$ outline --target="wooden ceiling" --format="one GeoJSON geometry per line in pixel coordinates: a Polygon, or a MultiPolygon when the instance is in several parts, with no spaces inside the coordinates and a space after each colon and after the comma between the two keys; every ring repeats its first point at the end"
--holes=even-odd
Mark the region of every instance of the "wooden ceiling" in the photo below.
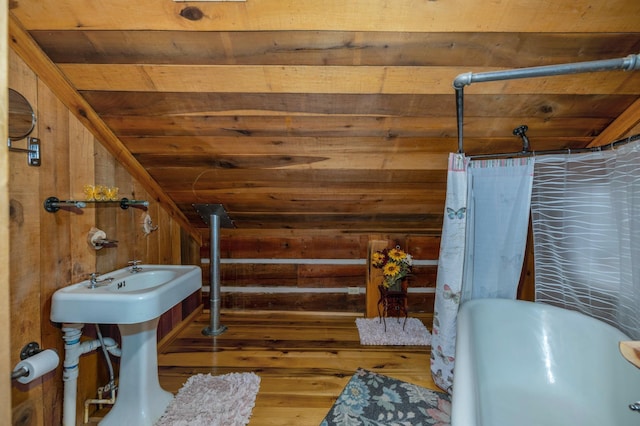
{"type": "MultiPolygon", "coordinates": [[[[618,58],[640,53],[640,3],[636,0],[473,0],[462,2],[439,0],[248,0],[244,2],[176,2],[169,0],[15,0],[10,2],[10,44],[118,159],[191,229],[205,228],[192,203],[222,203],[239,229],[329,229],[341,232],[379,232],[440,233],[444,207],[447,154],[457,150],[456,112],[453,79],[462,73],[618,58]]],[[[474,84],[465,88],[464,147],[468,154],[519,151],[522,141],[511,132],[524,123],[533,150],[583,147],[603,144],[640,130],[640,72],[618,71],[474,84]]]]}

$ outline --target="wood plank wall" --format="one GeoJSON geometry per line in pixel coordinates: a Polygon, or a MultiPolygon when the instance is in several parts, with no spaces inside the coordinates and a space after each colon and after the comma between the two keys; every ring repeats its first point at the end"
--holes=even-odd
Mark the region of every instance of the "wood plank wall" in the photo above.
{"type": "MultiPolygon", "coordinates": [[[[15,52],[9,50],[9,86],[21,93],[29,100],[37,114],[37,126],[33,134],[42,140],[42,166],[29,167],[24,153],[9,153],[9,163],[10,313],[10,344],[8,348],[11,366],[18,364],[20,348],[34,340],[44,348],[54,348],[64,358],[62,334],[58,326],[49,321],[51,295],[59,288],[84,279],[92,272],[105,272],[125,266],[129,260],[138,259],[145,263],[199,264],[199,247],[145,191],[81,124],[15,52]],[[137,208],[122,209],[117,205],[90,206],[85,209],[47,213],[43,207],[43,201],[50,196],[66,199],[83,199],[83,184],[101,184],[120,187],[120,195],[132,199],[150,199],[148,212],[159,229],[148,236],[142,233],[142,215],[146,212],[137,208]],[[109,237],[120,241],[118,247],[94,251],[87,242],[87,233],[94,226],[104,230],[109,237]]],[[[60,425],[62,412],[62,369],[61,364],[55,371],[27,385],[11,383],[12,425],[60,425]]],[[[77,424],[81,424],[84,399],[95,397],[97,387],[106,384],[107,370],[100,354],[95,352],[81,356],[77,424]]],[[[163,316],[159,330],[159,336],[166,334],[179,322],[200,305],[200,294],[196,295],[163,316]]],[[[118,336],[114,326],[103,328],[103,334],[118,336]]],[[[94,336],[93,326],[86,326],[87,336],[94,336]]]]}
{"type": "MultiPolygon", "coordinates": [[[[440,236],[428,235],[346,233],[327,230],[260,230],[220,229],[220,254],[221,308],[226,309],[249,309],[311,311],[366,312],[367,256],[367,248],[370,241],[386,240],[388,248],[399,245],[413,256],[416,264],[409,282],[410,287],[409,308],[411,312],[432,313],[434,304],[440,236]],[[357,287],[360,292],[356,295],[347,294],[347,287],[357,287]]],[[[533,245],[530,233],[518,293],[518,299],[534,301],[534,282],[533,245]]],[[[210,267],[206,262],[210,257],[210,237],[208,231],[202,231],[203,286],[210,285],[210,267]]],[[[208,292],[202,296],[205,307],[209,307],[208,292]]]]}
{"type": "MultiPolygon", "coordinates": [[[[429,235],[344,233],[328,230],[262,230],[222,229],[220,233],[220,256],[221,260],[220,277],[222,292],[222,307],[228,309],[262,309],[310,311],[365,312],[365,306],[367,267],[366,263],[368,243],[372,240],[387,240],[389,248],[399,245],[410,253],[416,261],[410,281],[410,310],[416,312],[433,312],[433,307],[440,237],[429,235]],[[360,293],[353,295],[347,293],[347,287],[357,287],[360,293]]],[[[209,233],[203,233],[202,258],[210,259],[209,233]]],[[[204,286],[210,283],[209,268],[203,264],[204,286]]]]}

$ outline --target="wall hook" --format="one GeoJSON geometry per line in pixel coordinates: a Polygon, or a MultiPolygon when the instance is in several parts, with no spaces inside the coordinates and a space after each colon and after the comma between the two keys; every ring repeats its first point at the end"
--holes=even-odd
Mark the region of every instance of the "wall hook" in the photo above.
{"type": "Polygon", "coordinates": [[[143,231],[145,235],[148,235],[152,232],[158,230],[158,225],[154,226],[151,218],[149,214],[145,213],[143,217],[143,231]]]}
{"type": "Polygon", "coordinates": [[[529,152],[530,150],[530,143],[528,138],[525,133],[529,130],[527,125],[521,125],[513,130],[513,134],[522,138],[522,142],[523,146],[522,148],[522,152],[529,152]]]}

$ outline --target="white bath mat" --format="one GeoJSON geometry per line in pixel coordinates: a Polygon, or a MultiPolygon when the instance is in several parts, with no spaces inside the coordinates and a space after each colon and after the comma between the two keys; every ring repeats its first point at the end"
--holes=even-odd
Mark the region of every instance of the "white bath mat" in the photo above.
{"type": "Polygon", "coordinates": [[[430,345],[431,341],[431,335],[422,322],[416,318],[407,318],[406,324],[403,331],[403,326],[404,318],[396,319],[398,318],[386,318],[386,332],[380,318],[357,318],[356,323],[359,333],[361,345],[430,345]]]}
{"type": "Polygon", "coordinates": [[[226,375],[216,376],[200,374],[190,377],[180,390],[156,424],[156,426],[243,426],[248,424],[260,385],[260,377],[253,373],[231,373],[226,375]]]}

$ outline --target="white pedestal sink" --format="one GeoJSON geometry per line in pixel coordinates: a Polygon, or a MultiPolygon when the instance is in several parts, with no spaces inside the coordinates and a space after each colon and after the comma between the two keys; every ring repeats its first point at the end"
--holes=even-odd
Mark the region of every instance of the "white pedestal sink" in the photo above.
{"type": "Polygon", "coordinates": [[[159,386],[157,364],[157,327],[160,316],[170,308],[201,288],[202,273],[199,267],[180,265],[140,265],[140,272],[132,272],[131,266],[100,276],[96,288],[90,288],[90,279],[55,291],[52,301],[51,321],[63,323],[73,323],[118,324],[122,338],[122,354],[120,366],[119,385],[116,402],[111,410],[99,424],[103,426],[152,426],[161,416],[174,396],[159,386]]]}

